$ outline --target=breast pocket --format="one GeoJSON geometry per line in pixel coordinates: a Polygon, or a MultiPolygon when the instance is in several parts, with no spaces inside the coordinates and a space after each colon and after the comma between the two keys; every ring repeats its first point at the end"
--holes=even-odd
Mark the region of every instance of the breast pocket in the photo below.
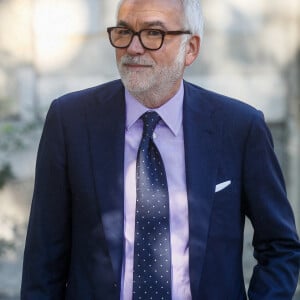
{"type": "Polygon", "coordinates": [[[225,181],[224,181],[220,183],[217,184],[215,188],[215,191],[216,193],[221,191],[226,188],[231,184],[231,180],[227,180],[225,181]]]}
{"type": "Polygon", "coordinates": [[[244,217],[242,203],[241,185],[239,179],[227,179],[223,180],[219,180],[215,187],[214,199],[211,222],[211,226],[212,232],[217,233],[223,236],[234,235],[232,236],[240,235],[241,229],[240,229],[243,225],[243,221],[244,217]]]}

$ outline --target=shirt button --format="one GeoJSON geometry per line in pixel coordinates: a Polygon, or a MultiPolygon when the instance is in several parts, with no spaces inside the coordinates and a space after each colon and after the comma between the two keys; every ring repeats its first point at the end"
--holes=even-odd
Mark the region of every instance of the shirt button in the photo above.
{"type": "Polygon", "coordinates": [[[153,137],[152,135],[153,139],[155,139],[157,138],[157,134],[155,133],[153,133],[153,137]]]}

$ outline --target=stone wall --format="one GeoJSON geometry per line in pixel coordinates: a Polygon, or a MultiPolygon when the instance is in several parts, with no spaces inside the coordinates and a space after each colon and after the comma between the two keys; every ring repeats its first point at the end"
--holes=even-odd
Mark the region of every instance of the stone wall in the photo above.
{"type": "MultiPolygon", "coordinates": [[[[0,190],[0,249],[6,248],[6,252],[0,254],[0,299],[19,299],[18,295],[21,273],[22,254],[33,185],[35,158],[39,138],[45,114],[51,101],[61,94],[95,85],[118,77],[114,59],[114,52],[108,41],[105,27],[114,24],[116,0],[0,0],[0,172],[4,165],[10,165],[13,177],[0,190]]],[[[251,0],[202,0],[206,21],[206,28],[199,59],[186,72],[186,79],[207,88],[238,98],[255,106],[263,111],[273,133],[276,150],[285,174],[289,196],[300,228],[300,190],[299,186],[300,172],[300,93],[299,89],[300,75],[300,4],[298,0],[275,0],[271,1],[251,0]]],[[[249,279],[253,265],[251,241],[251,227],[247,224],[246,231],[244,266],[246,280],[249,279]]]]}

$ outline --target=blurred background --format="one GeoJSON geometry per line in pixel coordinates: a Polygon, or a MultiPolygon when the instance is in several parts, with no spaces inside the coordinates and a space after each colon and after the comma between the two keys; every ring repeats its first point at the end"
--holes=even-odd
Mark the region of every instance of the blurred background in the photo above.
{"type": "MultiPolygon", "coordinates": [[[[33,187],[36,152],[46,112],[52,100],[62,94],[96,85],[118,77],[114,57],[114,51],[110,45],[106,33],[106,27],[115,24],[115,10],[118,0],[0,0],[0,300],[15,300],[20,298],[19,293],[24,243],[33,187]]],[[[200,57],[186,72],[186,79],[204,87],[242,100],[262,110],[271,129],[274,139],[276,151],[285,175],[289,197],[295,213],[298,229],[300,225],[300,63],[300,0],[202,0],[206,23],[205,36],[203,40],[200,57]]],[[[244,263],[245,277],[247,284],[254,264],[252,257],[252,229],[247,222],[246,230],[244,263]]]]}

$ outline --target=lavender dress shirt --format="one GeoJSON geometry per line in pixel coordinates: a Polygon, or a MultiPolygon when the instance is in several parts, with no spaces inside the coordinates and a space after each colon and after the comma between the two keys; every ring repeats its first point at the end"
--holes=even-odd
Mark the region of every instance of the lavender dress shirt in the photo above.
{"type": "MultiPolygon", "coordinates": [[[[155,110],[162,118],[154,131],[153,138],[161,154],[166,170],[169,191],[170,209],[171,249],[172,271],[172,300],[191,300],[189,272],[189,255],[188,242],[189,236],[188,211],[185,170],[184,143],[182,120],[182,113],[184,90],[182,82],[177,94],[165,104],[161,107],[155,110]]],[[[121,300],[132,300],[132,284],[135,216],[136,187],[136,158],[138,149],[142,134],[143,126],[140,116],[149,109],[136,100],[128,91],[125,92],[126,106],[126,123],[124,169],[125,186],[124,225],[124,250],[122,274],[121,300]]]]}

